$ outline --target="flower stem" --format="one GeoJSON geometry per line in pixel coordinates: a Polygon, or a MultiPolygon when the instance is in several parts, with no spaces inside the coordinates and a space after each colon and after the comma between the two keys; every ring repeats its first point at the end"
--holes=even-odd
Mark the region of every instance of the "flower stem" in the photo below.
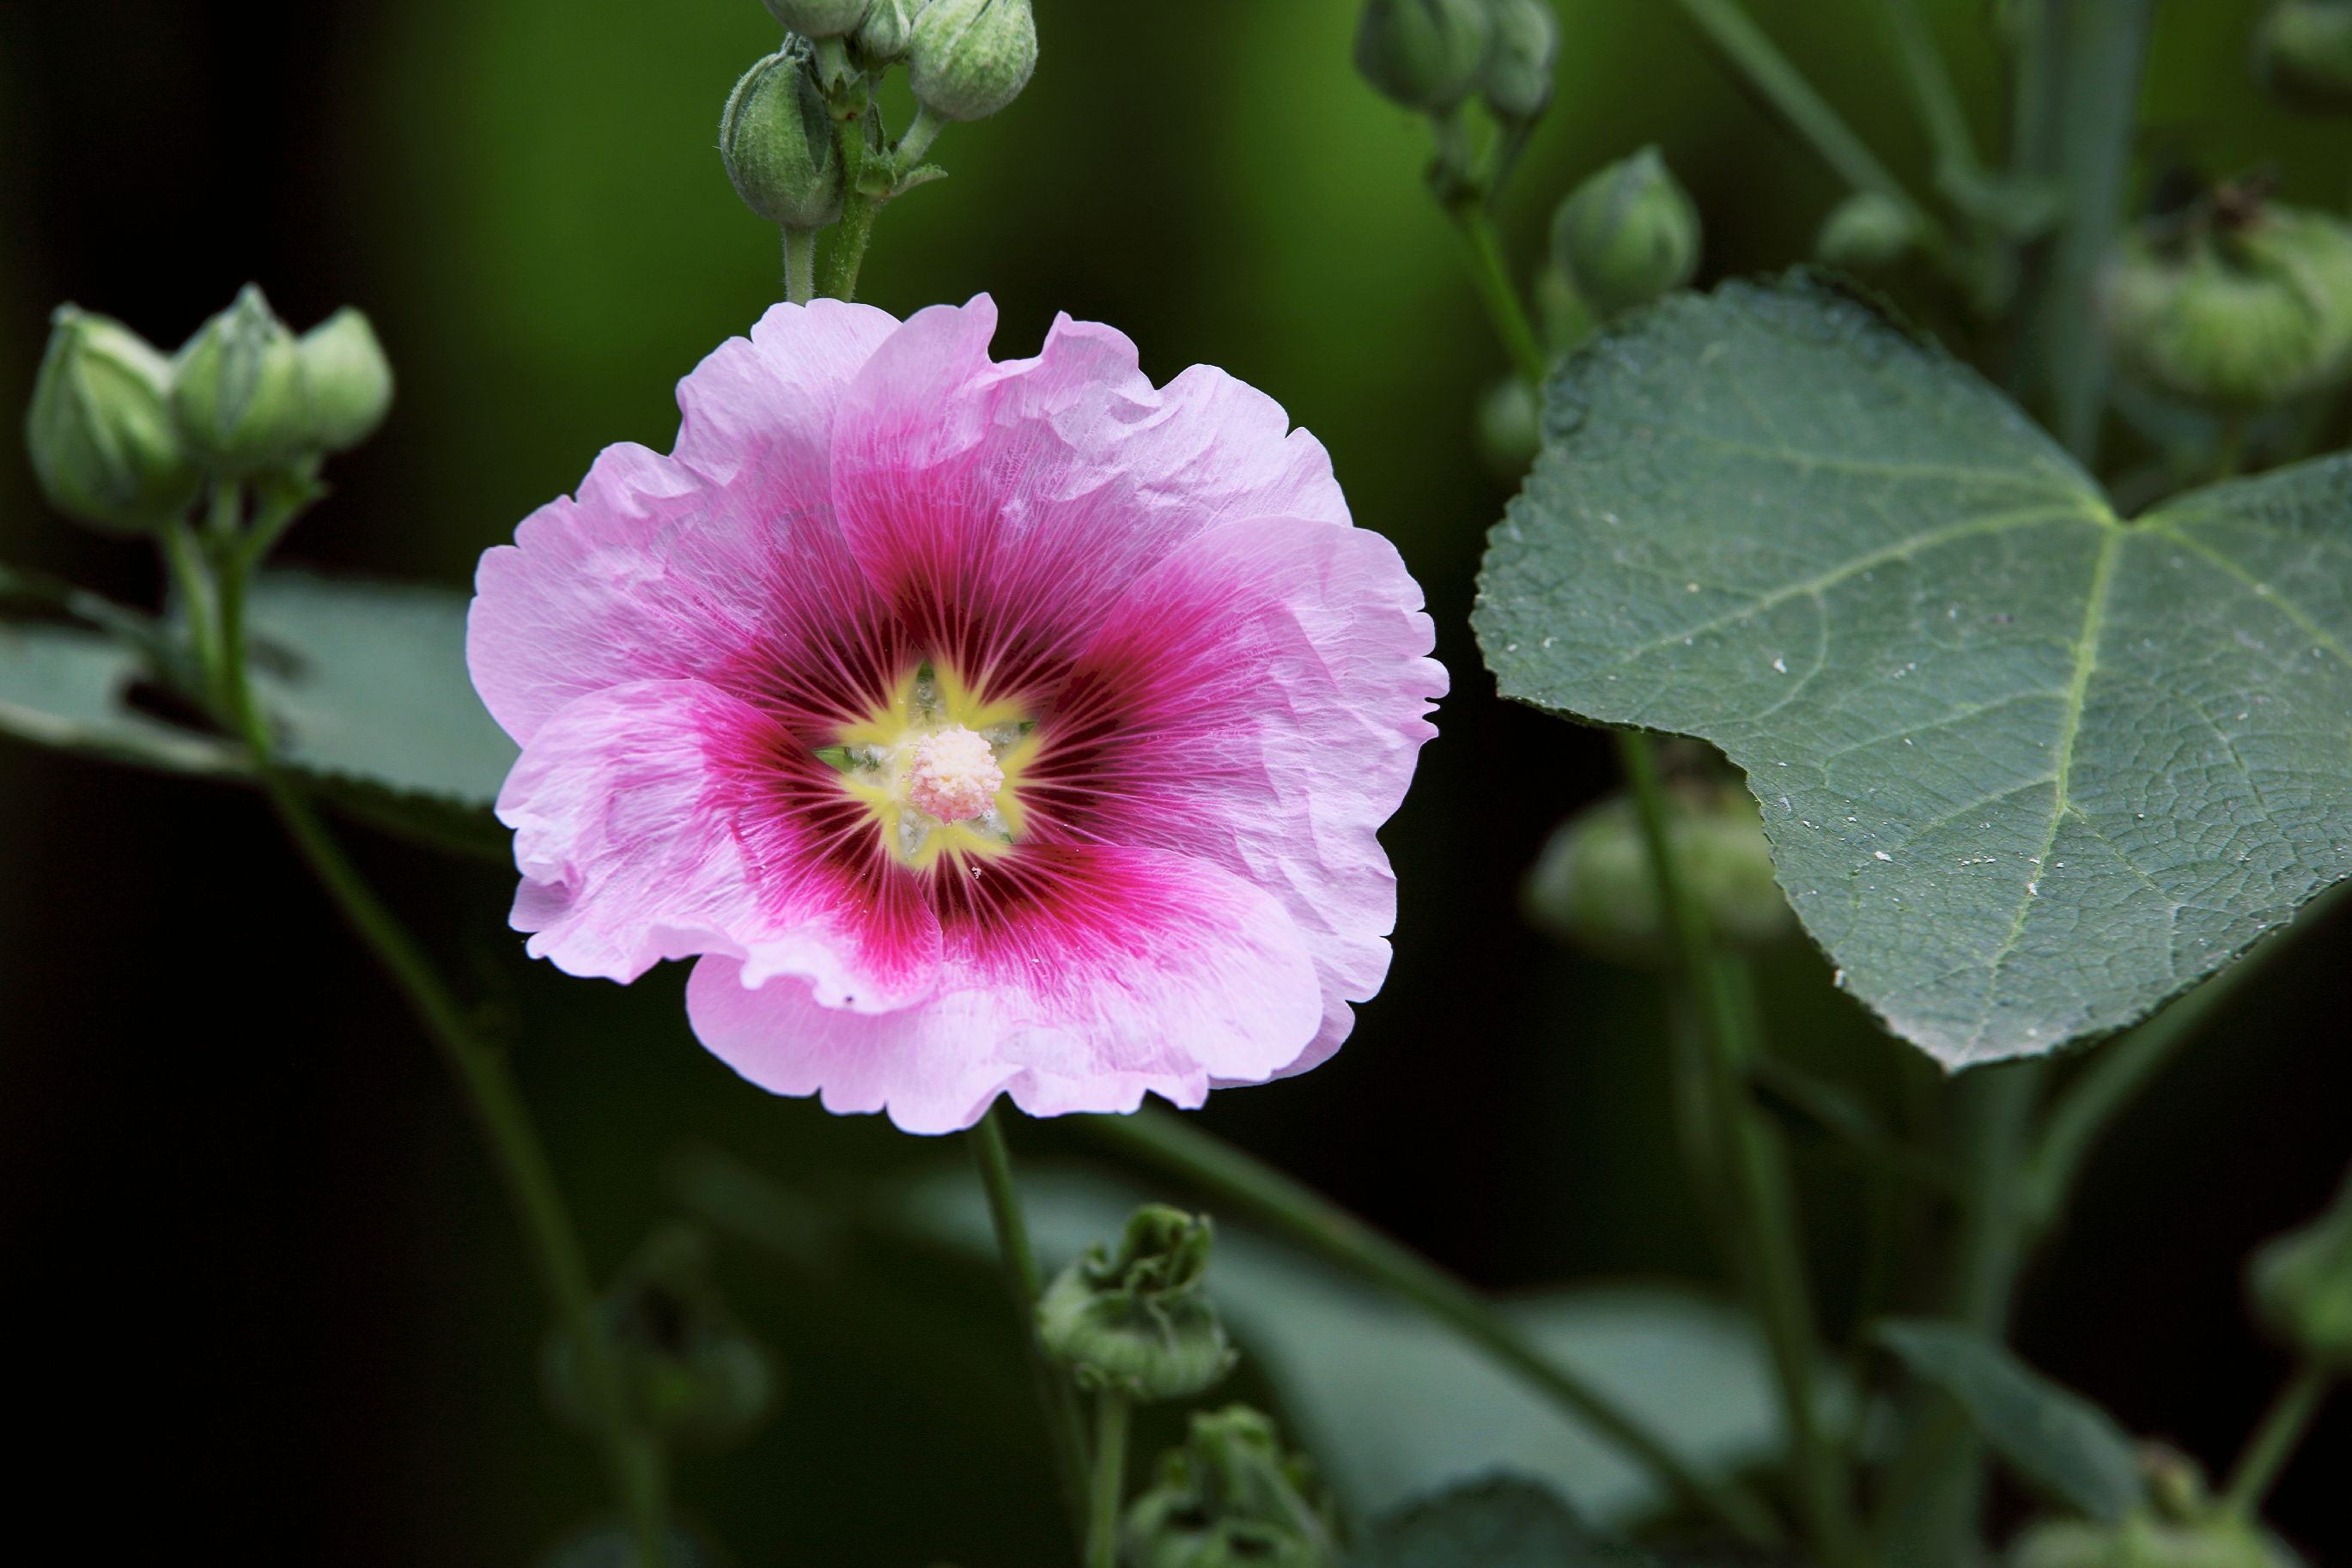
{"type": "MultiPolygon", "coordinates": [[[[477,1035],[462,1007],[422,949],[349,860],[295,780],[276,765],[268,726],[253,700],[245,658],[243,607],[250,560],[238,551],[225,551],[214,651],[222,677],[223,719],[237,730],[252,755],[255,773],[292,844],[337,908],[407,999],[468,1103],[508,1192],[562,1326],[572,1341],[612,1479],[640,1563],[646,1568],[662,1564],[666,1481],[659,1446],[638,1426],[608,1343],[595,1321],[595,1293],[569,1211],[505,1055],[477,1035]]],[[[243,500],[237,487],[225,482],[215,496],[215,521],[233,520],[243,500]]]]}
{"type": "Polygon", "coordinates": [[[2306,1363],[2291,1375],[2272,1404],[2233,1468],[2221,1503],[2225,1510],[2240,1518],[2257,1515],[2282,1470],[2294,1452],[2326,1399],[2336,1378],[2336,1370],[2315,1360],[2306,1363]]]}
{"type": "Polygon", "coordinates": [[[816,230],[786,225],[782,229],[787,301],[796,304],[806,304],[814,297],[816,279],[816,230]]]}
{"type": "Polygon", "coordinates": [[[1108,1387],[1097,1394],[1096,1436],[1086,1548],[1086,1568],[1118,1568],[1118,1537],[1120,1503],[1123,1500],[1130,1405],[1125,1394],[1108,1387]]]}
{"type": "Polygon", "coordinates": [[[1473,196],[1451,203],[1448,212],[1465,241],[1470,270],[1495,328],[1517,370],[1530,385],[1540,388],[1549,369],[1548,360],[1507,268],[1483,200],[1473,196]]]}
{"type": "Polygon", "coordinates": [[[1086,1489],[1087,1458],[1082,1415],[1071,1384],[1047,1358],[1036,1334],[1036,1307],[1045,1284],[1034,1256],[997,1110],[992,1106],[971,1130],[969,1140],[987,1199],[1010,1293],[1013,1299],[1038,1396],[1045,1419],[1060,1485],[1076,1539],[1087,1541],[1086,1489]]]}
{"type": "Polygon", "coordinates": [[[1782,1152],[1759,1114],[1747,1083],[1748,1064],[1759,1055],[1751,1015],[1696,903],[1687,895],[1672,837],[1668,803],[1648,735],[1622,730],[1616,733],[1620,757],[1633,793],[1665,926],[1685,983],[1698,1004],[1709,1120],[1722,1145],[1717,1162],[1733,1213],[1731,1245],[1736,1268],[1764,1328],[1780,1388],[1801,1501],[1817,1549],[1830,1568],[1843,1568],[1856,1561],[1852,1506],[1843,1464],[1824,1438],[1816,1401],[1818,1340],[1794,1204],[1782,1152]]]}
{"type": "Polygon", "coordinates": [[[1080,1126],[1129,1155],[1177,1176],[1202,1193],[1291,1237],[1332,1262],[1372,1282],[1452,1328],[1652,1475],[1680,1504],[1717,1520],[1744,1541],[1759,1545],[1775,1544],[1782,1533],[1768,1508],[1736,1484],[1701,1474],[1611,1397],[1556,1360],[1466,1285],[1288,1176],[1172,1114],[1150,1109],[1128,1115],[1077,1118],[1080,1126]]]}

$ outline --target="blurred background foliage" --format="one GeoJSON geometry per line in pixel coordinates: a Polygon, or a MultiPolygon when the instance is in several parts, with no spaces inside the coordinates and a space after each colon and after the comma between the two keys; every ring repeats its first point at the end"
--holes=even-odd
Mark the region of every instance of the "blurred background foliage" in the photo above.
{"type": "MultiPolygon", "coordinates": [[[[409,1564],[528,1563],[598,1497],[592,1451],[552,1423],[538,1388],[539,1297],[477,1144],[410,1021],[290,864],[256,800],[7,748],[0,752],[0,1297],[17,1427],[37,1440],[16,1483],[33,1503],[99,1471],[138,1501],[98,1521],[110,1558],[409,1564]]],[[[1057,309],[1121,326],[1157,378],[1207,360],[1269,390],[1330,447],[1360,522],[1395,538],[1427,589],[1456,690],[1390,842],[1404,889],[1394,976],[1338,1060],[1300,1081],[1218,1098],[1207,1119],[1482,1283],[1504,1289],[1608,1275],[1706,1277],[1708,1253],[1674,1157],[1661,1019],[1646,979],[1559,951],[1521,922],[1514,886],[1556,819],[1611,782],[1597,737],[1496,701],[1465,625],[1478,552],[1504,494],[1474,457],[1472,401],[1503,366],[1424,189],[1422,126],[1366,90],[1349,64],[1351,0],[1039,0],[1042,68],[1012,110],[940,142],[951,177],[884,215],[861,292],[897,312],[990,290],[1004,311],[999,353],[1030,353],[1057,309]]],[[[774,234],[733,200],[713,147],[721,100],[775,31],[754,0],[13,1],[0,23],[0,409],[25,405],[47,309],[68,298],[173,343],[251,277],[299,327],[349,301],[371,311],[402,378],[396,411],[288,546],[298,562],[450,583],[614,439],[668,444],[675,379],[781,292],[774,234]]],[[[2322,1205],[2352,1143],[2338,918],[2263,980],[2123,1123],[2024,1295],[2020,1342],[2031,1360],[2210,1462],[2224,1460],[2278,1375],[2239,1304],[2243,1252],[2322,1205]]],[[[681,1464],[680,1502],[752,1563],[1034,1564],[1062,1553],[1043,1446],[995,1280],[919,1248],[838,1259],[722,1241],[718,1266],[740,1311],[784,1364],[782,1414],[747,1448],[681,1464]]],[[[672,1213],[677,1152],[719,1147],[846,1212],[887,1172],[959,1165],[962,1151],[749,1090],[689,1039],[674,969],[624,992],[529,965],[502,921],[507,875],[367,842],[366,859],[504,1019],[603,1271],[672,1213]]],[[[1701,51],[1669,5],[1564,0],[1559,90],[1505,211],[1520,261],[1534,260],[1552,199],[1591,166],[1657,142],[1706,216],[1706,279],[1799,260],[1837,188],[1701,51]]],[[[2352,182],[2344,122],[2294,118],[2258,95],[2243,65],[2255,0],[2176,0],[2160,7],[2144,115],[2152,160],[2277,172],[2285,201],[2340,206],[2352,182]]],[[[1753,14],[1916,189],[1927,159],[1873,0],[1754,0],[1753,14]]],[[[0,557],[152,600],[148,554],[45,515],[15,439],[0,444],[0,557]]],[[[1853,1082],[1889,1086],[1909,1065],[1795,952],[1766,973],[1786,1049],[1853,1082]]],[[[2276,1519],[2323,1563],[2352,1560],[2352,1409],[2340,1401],[2277,1497],[2276,1519]]],[[[1846,1169],[1815,1160],[1805,1168],[1832,1320],[1854,1270],[1862,1219],[1846,1169]]],[[[1930,7],[1989,147],[2000,113],[1981,0],[1930,7]]],[[[1064,1130],[1022,1126],[1023,1155],[1077,1151],[1064,1130]]]]}

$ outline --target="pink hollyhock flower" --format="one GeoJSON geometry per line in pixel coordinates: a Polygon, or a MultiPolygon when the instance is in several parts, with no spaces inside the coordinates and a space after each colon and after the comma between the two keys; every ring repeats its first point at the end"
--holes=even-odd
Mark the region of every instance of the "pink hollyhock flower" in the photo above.
{"type": "Polygon", "coordinates": [[[684,380],[676,451],[608,447],[577,494],[544,506],[480,562],[467,651],[478,690],[523,751],[499,799],[523,878],[512,917],[534,952],[570,973],[630,982],[658,961],[698,955],[688,1003],[698,1038],[751,1081],[928,1132],[966,1128],[1003,1092],[1031,1114],[1134,1110],[1147,1090],[1196,1107],[1210,1089],[1301,1072],[1335,1051],[1387,972],[1395,890],[1376,830],[1401,802],[1445,679],[1419,590],[1387,540],[1353,527],[1324,449],[1260,393],[1202,366],[1155,390],[1125,336],[1061,318],[1036,359],[992,363],[993,304],[985,298],[899,321],[861,304],[779,305],[684,380]]]}

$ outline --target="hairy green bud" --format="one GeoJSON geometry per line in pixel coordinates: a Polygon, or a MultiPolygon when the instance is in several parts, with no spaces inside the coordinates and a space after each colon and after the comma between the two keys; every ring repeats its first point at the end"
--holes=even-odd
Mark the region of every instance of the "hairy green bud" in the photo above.
{"type": "MultiPolygon", "coordinates": [[[[1532,923],[1566,942],[1611,958],[1644,963],[1663,961],[1668,940],[1640,820],[1632,800],[1619,796],[1600,803],[1564,821],[1550,837],[1522,887],[1523,907],[1532,923]]],[[[1728,944],[1760,949],[1783,940],[1795,931],[1794,914],[1777,881],[1756,808],[1744,790],[1727,786],[1674,793],[1668,830],[1680,863],[1686,893],[1702,906],[1711,929],[1728,944]]]]}
{"type": "Polygon", "coordinates": [[[2323,214],[2271,205],[2228,223],[2200,223],[2184,239],[2161,247],[2138,236],[2127,240],[2107,276],[2103,304],[2107,332],[2118,363],[2157,386],[2201,404],[2239,410],[2257,407],[2336,384],[2352,369],[2352,228],[2323,214]]]}
{"type": "MultiPolygon", "coordinates": [[[[731,1447],[762,1425],[774,1405],[779,1379],[772,1356],[734,1315],[712,1279],[708,1244],[698,1233],[681,1226],[657,1231],[628,1262],[597,1303],[596,1316],[635,1416],[661,1437],[708,1448],[731,1447]]],[[[576,1340],[559,1328],[547,1340],[542,1363],[550,1401],[566,1419],[584,1430],[596,1430],[603,1421],[579,1368],[576,1340]]]]}
{"type": "Polygon", "coordinates": [[[2268,1331],[2297,1354],[2352,1373],[2352,1179],[2348,1179],[2331,1208],[2303,1226],[2270,1242],[2254,1257],[2248,1280],[2256,1310],[2268,1331]]]}
{"type": "Polygon", "coordinates": [[[173,407],[182,441],[199,460],[227,474],[242,476],[285,466],[310,444],[311,435],[302,357],[293,335],[273,312],[257,286],[247,285],[227,310],[214,317],[179,351],[174,369],[173,407]]]}
{"type": "Polygon", "coordinates": [[[871,0],[761,0],[769,13],[788,31],[814,40],[846,35],[858,26],[866,14],[871,0]]]}
{"type": "Polygon", "coordinates": [[[1696,207],[1653,145],[1593,174],[1567,196],[1556,210],[1551,226],[1551,258],[1596,312],[1605,317],[1654,300],[1689,282],[1697,269],[1702,230],[1696,207]]]}
{"type": "Polygon", "coordinates": [[[364,313],[346,306],[304,334],[297,342],[309,411],[308,446],[331,453],[354,447],[374,432],[389,411],[394,396],[393,371],[364,313]]]}
{"type": "Polygon", "coordinates": [[[26,437],[33,471],[46,498],[62,512],[103,531],[147,533],[186,510],[200,489],[201,474],[185,451],[170,410],[173,370],[169,360],[121,322],[67,305],[57,310],[26,416],[26,437]]]}
{"type": "Polygon", "coordinates": [[[1027,85],[1039,56],[1034,20],[1029,0],[930,0],[914,19],[908,54],[910,86],[919,104],[950,121],[973,121],[992,116],[1011,103],[1027,85]]]}
{"type": "Polygon", "coordinates": [[[723,109],[719,130],[720,152],[729,176],[743,203],[762,219],[788,227],[814,230],[836,221],[842,212],[844,177],[826,107],[809,64],[804,44],[773,53],[754,64],[737,82],[723,109]]]}
{"type": "Polygon", "coordinates": [[[1477,86],[1494,38],[1496,24],[1486,0],[1368,0],[1354,39],[1354,59],[1360,72],[1377,91],[1403,107],[1433,112],[1452,108],[1477,86]]]}
{"type": "Polygon", "coordinates": [[[1887,268],[1909,252],[1921,237],[1913,216],[1897,203],[1874,191],[1851,195],[1830,211],[1817,235],[1813,250],[1818,259],[1829,265],[1859,273],[1887,268]]]}
{"type": "Polygon", "coordinates": [[[1127,1561],[1136,1568],[1336,1568],[1339,1559],[1333,1531],[1303,1461],[1285,1453],[1273,1422],[1255,1410],[1237,1405],[1192,1415],[1186,1445],[1162,1455],[1154,1485],[1132,1504],[1123,1522],[1127,1561]]]}
{"type": "Polygon", "coordinates": [[[925,7],[926,0],[874,0],[870,8],[851,37],[851,43],[860,58],[869,66],[889,64],[905,57],[910,47],[915,20],[925,7]]]}
{"type": "Polygon", "coordinates": [[[1066,1268],[1043,1294],[1036,1311],[1039,1337],[1048,1353],[1069,1367],[1081,1388],[1120,1392],[1141,1402],[1177,1399],[1199,1394],[1223,1378],[1237,1359],[1202,1285],[1214,1238],[1212,1223],[1165,1205],[1142,1206],[1126,1223],[1115,1255],[1097,1245],[1066,1268]]]}
{"type": "Polygon", "coordinates": [[[2256,76],[2272,93],[2294,106],[2326,111],[2352,110],[2352,0],[2281,0],[2266,13],[2258,26],[2253,48],[2256,76]]]}
{"type": "Polygon", "coordinates": [[[1551,101],[1559,41],[1559,23],[1548,0],[1488,0],[1494,36],[1477,83],[1484,99],[1499,117],[1524,123],[1538,118],[1551,101]]]}

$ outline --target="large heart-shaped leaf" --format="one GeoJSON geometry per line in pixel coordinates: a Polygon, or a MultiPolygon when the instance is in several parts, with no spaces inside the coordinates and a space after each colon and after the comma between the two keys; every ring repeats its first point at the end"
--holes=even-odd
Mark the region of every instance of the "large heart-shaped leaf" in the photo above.
{"type": "Polygon", "coordinates": [[[1549,387],[1546,452],[1493,536],[1475,620],[1504,693],[1566,714],[1706,737],[1744,770],[1762,808],[1782,887],[1851,989],[1899,1033],[1950,1066],[2035,1053],[2130,1023],[2279,927],[2352,860],[2352,462],[2336,458],[2200,491],[2126,522],[2075,463],[1982,379],[1831,283],[1804,278],[1667,300],[1568,364],[1549,387]]]}

